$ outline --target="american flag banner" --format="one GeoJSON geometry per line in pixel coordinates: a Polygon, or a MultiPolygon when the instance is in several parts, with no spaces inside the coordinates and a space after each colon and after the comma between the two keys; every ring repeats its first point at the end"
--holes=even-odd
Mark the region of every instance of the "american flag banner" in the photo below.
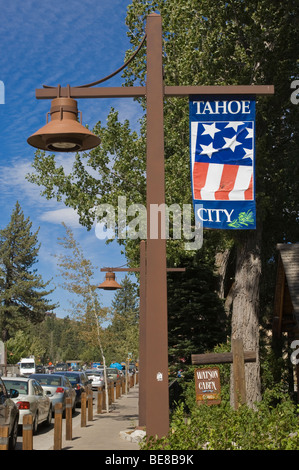
{"type": "Polygon", "coordinates": [[[255,100],[251,97],[245,97],[227,96],[223,97],[199,96],[190,96],[190,158],[192,193],[196,219],[205,228],[234,229],[256,229],[255,191],[255,100]]]}

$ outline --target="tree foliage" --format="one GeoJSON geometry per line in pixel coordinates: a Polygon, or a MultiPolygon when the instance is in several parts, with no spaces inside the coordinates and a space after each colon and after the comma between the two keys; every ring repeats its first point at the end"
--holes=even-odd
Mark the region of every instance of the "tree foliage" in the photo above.
{"type": "Polygon", "coordinates": [[[74,300],[71,301],[73,318],[81,322],[80,335],[84,335],[94,347],[101,349],[101,324],[107,320],[107,309],[101,307],[95,285],[93,285],[92,280],[95,268],[90,261],[84,257],[83,251],[78,242],[77,242],[71,229],[64,224],[67,235],[58,242],[62,245],[66,252],[58,256],[58,264],[62,277],[65,281],[62,287],[74,295],[74,300]]]}
{"type": "Polygon", "coordinates": [[[5,342],[11,337],[20,329],[27,329],[29,324],[37,324],[42,321],[45,317],[46,312],[53,310],[56,306],[51,304],[47,296],[54,290],[46,290],[50,282],[43,282],[42,278],[37,273],[33,266],[37,261],[39,246],[37,237],[38,233],[31,233],[32,224],[28,217],[26,220],[19,204],[17,202],[8,226],[0,231],[0,328],[2,340],[5,342]]]}
{"type": "Polygon", "coordinates": [[[111,360],[124,361],[128,358],[128,353],[131,353],[132,357],[137,360],[139,356],[139,301],[137,293],[137,286],[130,280],[128,276],[125,276],[124,280],[120,284],[122,288],[117,291],[112,302],[112,315],[111,324],[107,327],[106,336],[106,342],[109,337],[109,344],[107,341],[106,344],[107,352],[111,360]]]}

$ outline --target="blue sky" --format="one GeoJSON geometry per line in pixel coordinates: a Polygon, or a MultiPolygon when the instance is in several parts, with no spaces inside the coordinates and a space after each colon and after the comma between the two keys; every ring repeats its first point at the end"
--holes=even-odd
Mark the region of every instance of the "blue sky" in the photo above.
{"type": "MultiPolygon", "coordinates": [[[[54,255],[59,253],[61,249],[56,239],[66,234],[60,223],[64,222],[73,229],[76,240],[80,243],[86,257],[91,260],[98,270],[95,282],[103,282],[105,274],[99,271],[101,267],[124,265],[126,261],[116,241],[107,246],[105,241],[97,238],[93,229],[89,232],[78,224],[76,213],[55,200],[48,200],[40,196],[40,188],[26,181],[25,176],[30,172],[35,150],[27,144],[27,138],[46,123],[46,114],[50,108],[50,100],[35,100],[35,89],[47,85],[75,86],[91,82],[102,78],[113,72],[123,64],[126,50],[130,47],[125,22],[127,7],[131,2],[126,0],[76,0],[43,2],[35,0],[1,2],[0,45],[0,79],[5,85],[5,103],[0,105],[0,178],[1,184],[0,199],[1,207],[0,228],[4,228],[9,222],[11,214],[18,200],[26,218],[30,217],[35,232],[39,227],[39,241],[41,245],[38,262],[35,266],[45,281],[53,277],[52,286],[56,286],[56,290],[51,296],[52,301],[60,303],[60,307],[54,311],[59,318],[70,313],[69,294],[58,286],[60,281],[54,255]]],[[[132,123],[137,122],[140,111],[139,105],[131,99],[78,100],[78,107],[82,112],[84,125],[88,124],[91,130],[98,120],[105,122],[111,106],[118,110],[120,119],[128,118],[132,123]]],[[[65,154],[58,157],[60,163],[68,167],[73,159],[74,154],[65,154]]],[[[103,306],[109,306],[114,294],[102,291],[101,297],[103,306]]],[[[122,82],[121,74],[104,83],[104,86],[120,86],[122,82]]],[[[125,274],[119,272],[117,279],[120,283],[125,274]]]]}

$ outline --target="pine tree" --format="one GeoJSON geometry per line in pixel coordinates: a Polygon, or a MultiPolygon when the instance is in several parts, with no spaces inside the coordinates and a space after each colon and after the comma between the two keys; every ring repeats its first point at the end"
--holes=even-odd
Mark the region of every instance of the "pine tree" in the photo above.
{"type": "Polygon", "coordinates": [[[122,288],[116,292],[112,305],[112,310],[113,318],[110,326],[109,327],[109,333],[112,339],[111,353],[116,360],[120,361],[124,361],[127,357],[128,352],[132,353],[133,357],[136,358],[139,356],[139,305],[136,286],[127,275],[121,283],[122,288]]]}
{"type": "Polygon", "coordinates": [[[15,334],[17,330],[24,329],[30,324],[36,324],[42,321],[45,317],[45,313],[54,309],[55,305],[50,305],[50,300],[46,298],[54,290],[45,290],[51,281],[44,283],[41,277],[32,266],[37,262],[38,252],[40,247],[37,237],[38,231],[34,233],[31,232],[32,224],[28,217],[26,220],[18,201],[12,213],[10,221],[6,228],[0,230],[0,323],[1,339],[5,342],[15,334]]]}

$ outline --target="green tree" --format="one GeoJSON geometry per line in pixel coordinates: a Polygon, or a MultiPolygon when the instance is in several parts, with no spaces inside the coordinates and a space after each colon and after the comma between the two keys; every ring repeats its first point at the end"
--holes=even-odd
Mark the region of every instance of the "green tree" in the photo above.
{"type": "Polygon", "coordinates": [[[196,354],[204,353],[211,350],[220,343],[226,342],[230,332],[229,327],[229,320],[225,312],[223,302],[216,293],[217,287],[217,279],[209,263],[205,262],[199,251],[192,260],[188,259],[185,260],[181,259],[181,264],[186,267],[186,273],[168,273],[168,317],[169,339],[169,353],[170,363],[179,364],[182,358],[186,364],[191,364],[191,354],[198,353],[196,354]]]}
{"type": "MultiPolygon", "coordinates": [[[[80,322],[80,336],[85,338],[92,350],[99,348],[105,369],[106,364],[105,352],[103,346],[103,331],[101,324],[107,320],[107,309],[101,308],[95,285],[91,282],[94,272],[94,268],[90,260],[86,259],[82,250],[79,244],[75,239],[72,230],[64,224],[66,232],[66,236],[59,241],[60,245],[67,250],[67,254],[62,254],[58,256],[58,266],[65,281],[63,287],[70,292],[75,295],[77,300],[72,301],[72,313],[74,318],[80,322]]],[[[108,387],[106,386],[106,400],[107,412],[109,408],[108,401],[108,387]]],[[[104,371],[106,385],[106,369],[104,371]]],[[[85,350],[85,357],[87,353],[85,350]]]]}
{"type": "Polygon", "coordinates": [[[39,248],[37,236],[38,232],[32,234],[31,229],[32,225],[28,217],[26,220],[19,204],[17,202],[8,226],[0,231],[0,325],[1,337],[4,342],[15,335],[18,330],[26,330],[32,324],[39,324],[45,317],[46,312],[53,310],[56,306],[51,304],[47,297],[53,290],[45,290],[51,281],[44,283],[41,277],[33,267],[37,260],[39,248]]]}
{"type": "Polygon", "coordinates": [[[120,361],[125,361],[127,357],[128,352],[131,352],[134,358],[139,358],[139,307],[136,284],[132,283],[128,276],[125,277],[121,284],[122,289],[118,290],[116,293],[112,303],[112,321],[108,328],[109,332],[109,338],[113,337],[115,341],[111,341],[112,345],[110,353],[113,357],[110,358],[120,361]]]}

